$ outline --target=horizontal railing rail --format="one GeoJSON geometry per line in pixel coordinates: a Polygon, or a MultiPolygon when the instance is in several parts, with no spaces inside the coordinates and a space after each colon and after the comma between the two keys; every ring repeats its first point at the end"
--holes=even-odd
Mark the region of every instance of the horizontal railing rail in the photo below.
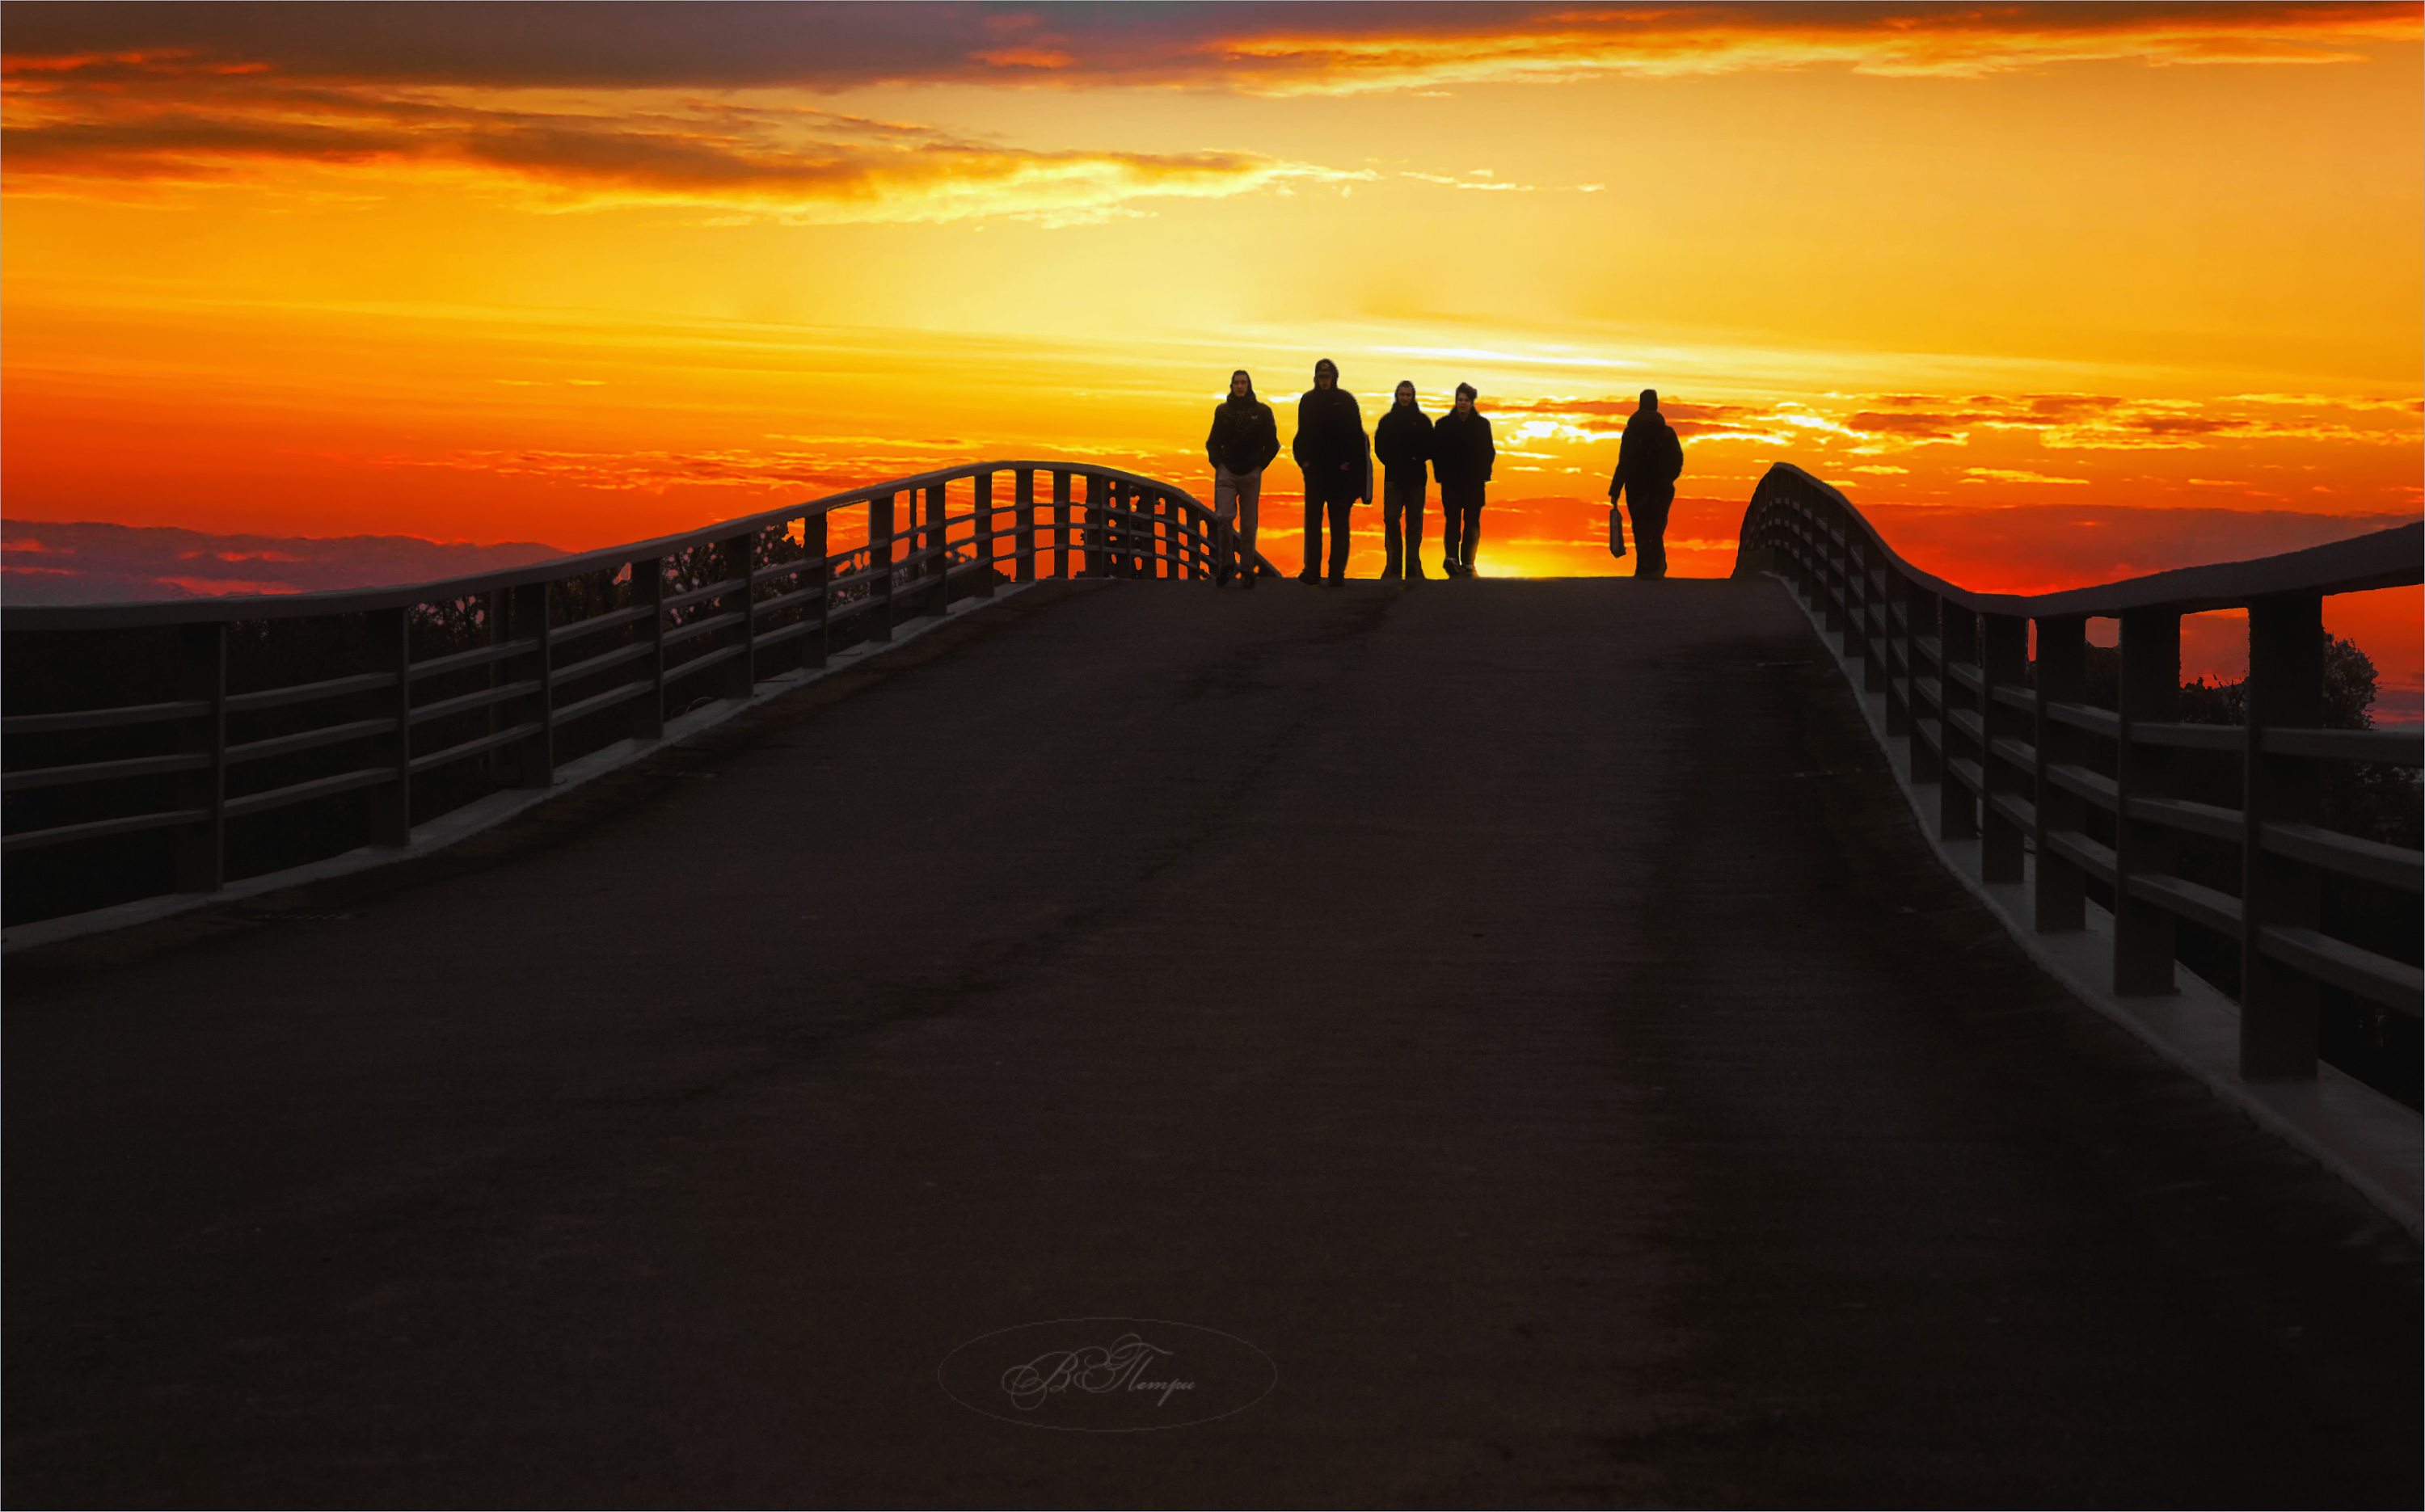
{"type": "Polygon", "coordinates": [[[571,748],[657,737],[685,705],[746,696],[770,676],[818,665],[847,644],[889,641],[899,624],[1042,577],[1211,579],[1231,569],[1275,572],[1192,494],[1163,481],[1095,464],[1047,459],[965,463],[634,544],[449,580],[362,590],[149,602],[0,607],[11,652],[10,708],[0,719],[0,851],[13,856],[164,829],[174,831],[173,876],[162,890],[212,892],[228,880],[229,821],[368,788],[371,845],[408,845],[412,824],[477,797],[477,780],[435,794],[425,787],[456,767],[479,768],[490,787],[548,787],[571,748]],[[287,681],[273,666],[239,692],[231,687],[231,635],[301,620],[361,627],[343,638],[297,624],[278,654],[306,671],[287,681]],[[863,541],[831,540],[834,517],[863,508],[863,541]],[[113,685],[153,690],[112,701],[113,685]]]}
{"type": "Polygon", "coordinates": [[[1935,788],[1940,836],[1978,843],[1982,882],[2019,883],[2033,855],[2034,928],[2045,933],[2084,931],[2091,879],[2112,898],[2112,990],[2118,997],[2175,991],[2177,920],[2221,934],[2239,948],[2241,1077],[2253,1081],[2313,1079],[2318,1057],[2319,987],[2329,986],[2407,1016],[2418,1016],[2425,988],[2418,967],[2324,933],[2321,899],[2326,876],[2425,894],[2420,852],[2323,828],[2326,762],[2425,767],[2425,742],[2416,731],[2324,728],[2324,597],[2425,581],[2425,524],[2411,524],[2309,549],[2033,597],[1973,593],[1905,563],[1839,491],[1798,468],[1777,464],[1760,480],[1743,518],[1738,571],[1775,571],[1840,642],[1867,693],[1884,695],[1887,737],[1906,737],[1914,788],[1935,788]],[[2223,609],[2249,612],[2245,725],[2181,722],[2179,620],[2184,613],[2223,609]],[[2181,752],[2219,753],[2239,762],[2240,808],[2191,801],[2179,794],[2181,752]],[[2118,708],[2085,703],[2088,619],[2120,620],[2118,708]],[[2237,846],[2240,857],[2238,896],[2176,874],[2182,836],[2237,846]]]}

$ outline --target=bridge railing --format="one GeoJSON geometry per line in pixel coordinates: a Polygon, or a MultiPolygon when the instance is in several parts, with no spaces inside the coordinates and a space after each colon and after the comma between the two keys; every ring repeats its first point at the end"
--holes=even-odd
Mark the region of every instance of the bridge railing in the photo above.
{"type": "Polygon", "coordinates": [[[625,738],[656,739],[685,708],[734,696],[861,641],[887,642],[903,621],[1040,576],[1212,578],[1234,537],[1186,490],[1114,468],[1065,461],[981,461],[902,478],[666,537],[469,577],[363,591],[0,609],[8,651],[8,708],[0,718],[0,849],[9,856],[12,902],[45,890],[111,903],[148,892],[217,890],[238,866],[256,873],[360,847],[364,791],[372,846],[406,846],[412,827],[499,787],[546,788],[565,761],[625,738]],[[285,810],[291,816],[274,843],[247,838],[247,822],[285,810]],[[863,539],[843,543],[832,525],[863,515],[863,539]],[[40,876],[44,855],[71,857],[40,876]]]}
{"type": "Polygon", "coordinates": [[[2177,920],[2193,922],[2238,945],[2240,971],[2240,1074],[2248,1080],[2300,1080],[2316,1075],[2320,984],[2416,1017],[2425,987],[2418,968],[2323,932],[2321,883],[2327,874],[2417,894],[2425,890],[2419,852],[2323,828],[2326,762],[2425,766],[2425,743],[2416,732],[2322,728],[2326,645],[2321,605],[2327,595],[2418,583],[2425,575],[2425,526],[2413,524],[2305,550],[2035,597],[1973,593],[1909,565],[1838,490],[1793,466],[1775,465],[1759,483],[1742,522],[1741,570],[1775,570],[1793,586],[1860,668],[1864,692],[1884,694],[1887,735],[1909,737],[1909,773],[1916,788],[1935,787],[1941,836],[1979,842],[1983,882],[2020,883],[2032,851],[2035,929],[2045,932],[2083,931],[2089,878],[2112,897],[2112,989],[2117,996],[2174,992],[2177,920]],[[2224,608],[2249,612],[2245,726],[2181,722],[2179,619],[2186,613],[2224,608]],[[2234,809],[2181,797],[2179,756],[2199,750],[2238,758],[2243,806],[2234,809]],[[2177,840],[2199,836],[2239,848],[2240,890],[2237,897],[2176,874],[2177,840]],[[2085,702],[2089,618],[2121,621],[2118,708],[2085,702]],[[2092,808],[2110,818],[2111,846],[2090,836],[2092,808]]]}

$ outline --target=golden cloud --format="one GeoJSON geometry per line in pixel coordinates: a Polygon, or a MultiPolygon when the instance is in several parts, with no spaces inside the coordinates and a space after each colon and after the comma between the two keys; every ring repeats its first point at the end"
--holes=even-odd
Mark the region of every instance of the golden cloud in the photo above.
{"type": "Polygon", "coordinates": [[[2052,393],[2012,396],[1972,395],[1956,402],[1938,396],[1902,394],[1866,396],[1872,406],[1846,415],[1841,426],[1871,443],[1866,449],[1963,442],[1972,429],[2034,432],[2042,445],[2054,450],[2190,450],[2233,439],[2302,439],[2377,445],[2417,445],[2425,440],[2425,431],[2414,424],[2353,423],[2352,418],[2284,417],[2272,410],[2291,402],[2316,410],[2339,409],[2353,418],[2383,410],[2404,417],[2417,412],[2417,401],[2365,398],[2338,400],[2323,396],[2239,395],[2212,403],[2190,400],[2128,399],[2107,395],[2052,393]]]}
{"type": "Polygon", "coordinates": [[[1882,8],[1852,16],[1832,8],[1685,6],[1651,8],[1563,8],[1527,15],[1521,24],[1349,27],[1322,13],[1313,24],[1232,39],[1227,46],[1229,88],[1272,94],[1419,89],[1477,84],[1561,83],[1607,76],[1662,77],[1839,67],[1863,75],[1972,78],[2068,63],[2127,61],[2157,66],[2332,64],[2361,60],[2356,45],[2414,42],[2420,36],[2419,16],[2413,7],[2342,6],[1882,8]]]}
{"type": "Polygon", "coordinates": [[[1060,226],[1138,213],[1134,202],[1162,197],[1225,198],[1301,182],[1341,183],[1377,177],[1246,151],[1036,151],[963,138],[928,128],[811,109],[654,98],[561,102],[553,108],[410,97],[367,88],[300,88],[226,70],[122,61],[153,83],[185,86],[130,97],[114,87],[67,87],[40,70],[8,78],[0,179],[11,192],[75,193],[127,186],[290,181],[313,169],[462,179],[534,209],[560,212],[644,205],[692,209],[726,221],[763,219],[791,223],[939,222],[1004,215],[1060,226]]]}

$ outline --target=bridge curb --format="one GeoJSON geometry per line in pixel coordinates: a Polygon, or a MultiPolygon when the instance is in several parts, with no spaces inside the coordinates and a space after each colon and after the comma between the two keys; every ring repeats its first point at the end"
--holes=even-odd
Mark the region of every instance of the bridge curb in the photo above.
{"type": "Polygon", "coordinates": [[[962,598],[942,613],[902,621],[888,642],[867,642],[831,654],[825,667],[801,669],[761,681],[747,697],[726,697],[666,722],[664,736],[651,740],[624,739],[557,768],[547,789],[502,789],[413,828],[406,846],[362,847],[324,860],[233,882],[212,893],[167,894],[102,909],[11,927],[0,935],[0,956],[237,903],[277,892],[428,856],[510,821],[600,777],[677,746],[767,703],[892,651],[933,629],[1009,600],[1039,584],[1032,581],[1000,584],[990,598],[962,598]]]}
{"type": "Polygon", "coordinates": [[[1861,664],[1846,659],[1842,643],[1785,577],[1767,572],[1806,616],[1842,674],[1922,832],[1947,869],[1989,909],[2033,961],[2083,1003],[2120,1025],[2273,1135],[2332,1171],[2416,1239],[2425,1240],[2425,1117],[2324,1062],[2313,1083],[2249,1084],[2238,1075],[2240,1006],[2185,966],[2176,968],[2180,990],[2170,996],[2119,997],[2101,982],[2111,972],[2113,925],[2111,913],[2088,902],[2086,931],[2044,935],[2034,928],[2034,855],[2025,854],[2022,881],[1993,884],[1980,880],[1981,841],[1946,840],[1937,834],[1935,793],[1924,802],[1910,776],[1910,738],[1886,734],[1886,694],[1862,692],[1861,664]]]}

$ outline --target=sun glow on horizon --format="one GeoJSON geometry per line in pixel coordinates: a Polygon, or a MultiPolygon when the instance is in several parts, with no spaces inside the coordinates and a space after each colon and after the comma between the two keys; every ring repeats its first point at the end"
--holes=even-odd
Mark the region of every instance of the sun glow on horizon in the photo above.
{"type": "MultiPolygon", "coordinates": [[[[1657,387],[1688,448],[1673,551],[1679,572],[1725,572],[1744,501],[1768,464],[1790,460],[1844,487],[1917,562],[1983,590],[2037,591],[2350,535],[2425,510],[2425,131],[2417,5],[1923,8],[1893,25],[1832,9],[1581,13],[1547,7],[1272,10],[563,7],[530,27],[497,7],[243,9],[208,6],[12,9],[0,69],[0,302],[7,515],[306,536],[374,533],[588,548],[680,530],[966,457],[1053,454],[1110,461],[1205,491],[1202,435],[1223,375],[1247,366],[1287,432],[1313,358],[1335,358],[1372,422],[1404,376],[1438,410],[1456,381],[1476,383],[1502,445],[1481,563],[1493,575],[1608,572],[1602,493],[1636,390],[1657,387]]],[[[1284,457],[1266,486],[1266,543],[1293,553],[1295,479],[1284,457]]],[[[2413,613],[2377,657],[2411,687],[2425,658],[2413,613]]],[[[4,577],[72,572],[9,546],[4,577]]],[[[1361,510],[1355,571],[1378,564],[1377,522],[1361,510]]]]}

